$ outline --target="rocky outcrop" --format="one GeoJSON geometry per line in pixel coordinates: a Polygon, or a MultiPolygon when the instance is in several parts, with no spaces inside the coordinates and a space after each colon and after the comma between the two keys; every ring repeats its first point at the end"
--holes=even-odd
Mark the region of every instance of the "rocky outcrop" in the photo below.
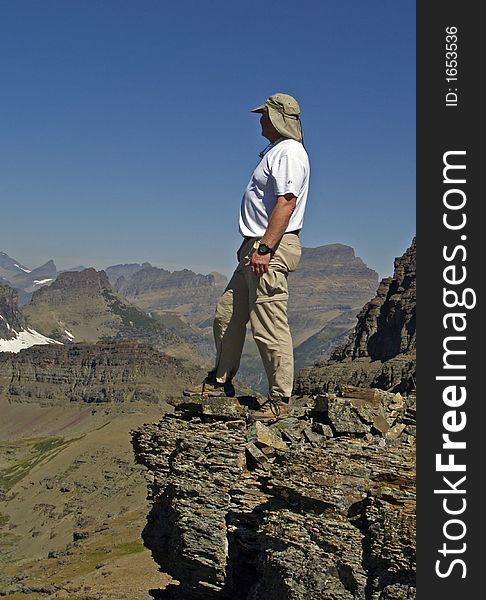
{"type": "Polygon", "coordinates": [[[160,567],[180,582],[155,597],[164,599],[307,600],[402,600],[414,598],[415,573],[414,466],[415,418],[414,398],[375,390],[346,387],[338,395],[292,398],[293,414],[271,425],[248,423],[249,399],[219,401],[203,400],[178,405],[179,414],[166,416],[158,423],[145,426],[132,434],[136,460],[148,468],[149,496],[153,504],[142,538],[160,567]]]}
{"type": "Polygon", "coordinates": [[[142,536],[159,566],[180,582],[155,596],[162,599],[309,600],[409,600],[415,597],[415,398],[411,392],[415,362],[415,244],[396,264],[394,277],[383,281],[377,297],[362,309],[355,332],[331,360],[300,372],[289,416],[266,424],[252,422],[252,398],[177,400],[177,413],[132,433],[136,460],[147,467],[152,508],[142,536]]]}
{"type": "Polygon", "coordinates": [[[383,362],[400,354],[416,350],[416,239],[403,255],[395,260],[393,277],[383,279],[379,287],[375,298],[365,305],[358,316],[358,324],[346,344],[334,352],[331,357],[333,360],[352,359],[366,357],[383,362]]]}
{"type": "Polygon", "coordinates": [[[182,387],[198,376],[198,371],[189,364],[157,351],[145,344],[128,341],[115,343],[76,344],[69,347],[58,345],[33,347],[22,351],[18,354],[0,353],[0,398],[13,402],[33,402],[48,404],[63,404],[71,402],[115,402],[143,400],[153,402],[179,395],[182,387]]]}
{"type": "Polygon", "coordinates": [[[302,369],[296,381],[295,393],[318,393],[322,391],[332,391],[341,383],[350,383],[355,385],[376,387],[398,391],[410,391],[415,389],[416,347],[416,244],[415,238],[403,256],[395,260],[395,268],[393,277],[382,280],[375,297],[363,307],[358,316],[358,322],[352,334],[344,344],[333,352],[330,359],[315,366],[302,369]]]}

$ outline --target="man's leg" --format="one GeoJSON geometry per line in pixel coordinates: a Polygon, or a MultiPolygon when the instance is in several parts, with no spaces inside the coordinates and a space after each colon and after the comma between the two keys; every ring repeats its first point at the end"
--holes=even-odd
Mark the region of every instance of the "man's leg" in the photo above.
{"type": "Polygon", "coordinates": [[[250,316],[254,340],[258,347],[267,376],[269,388],[269,395],[273,397],[289,398],[292,393],[294,372],[293,349],[292,341],[287,318],[287,300],[274,300],[263,302],[256,302],[250,316]]]}
{"type": "Polygon", "coordinates": [[[245,274],[250,290],[250,318],[253,335],[261,356],[268,379],[270,396],[287,398],[291,396],[293,384],[294,369],[292,341],[288,322],[287,311],[288,290],[287,277],[289,272],[294,271],[300,261],[301,249],[299,238],[291,233],[283,236],[275,254],[270,261],[268,273],[258,278],[247,268],[245,274]]]}
{"type": "Polygon", "coordinates": [[[184,396],[206,396],[210,397],[235,396],[235,390],[231,381],[238,370],[246,331],[246,325],[249,319],[248,298],[248,287],[239,265],[220,299],[216,308],[213,324],[213,330],[216,349],[216,355],[215,366],[202,383],[182,391],[184,396]]]}
{"type": "Polygon", "coordinates": [[[239,366],[246,333],[246,326],[249,320],[249,311],[248,288],[240,264],[235,271],[225,291],[222,295],[217,305],[213,325],[213,330],[216,352],[215,367],[213,371],[214,376],[217,381],[223,383],[231,380],[237,373],[239,366]]]}

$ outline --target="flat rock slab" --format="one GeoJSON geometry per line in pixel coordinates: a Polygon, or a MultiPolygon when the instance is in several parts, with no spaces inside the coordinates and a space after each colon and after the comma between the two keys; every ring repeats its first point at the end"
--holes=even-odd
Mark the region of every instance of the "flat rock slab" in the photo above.
{"type": "Polygon", "coordinates": [[[379,390],[375,388],[362,388],[350,385],[340,385],[341,396],[348,398],[361,399],[372,403],[376,405],[380,403],[380,397],[379,390]]]}
{"type": "Polygon", "coordinates": [[[230,398],[225,397],[221,398],[213,398],[203,399],[201,402],[201,414],[205,416],[210,416],[216,418],[228,419],[243,418],[248,415],[248,410],[246,406],[242,406],[236,398],[230,398]]]}
{"type": "Polygon", "coordinates": [[[223,397],[207,397],[193,396],[191,397],[178,399],[174,404],[176,411],[190,414],[196,416],[205,416],[217,419],[226,420],[246,418],[249,412],[247,406],[240,404],[237,398],[223,397]]]}

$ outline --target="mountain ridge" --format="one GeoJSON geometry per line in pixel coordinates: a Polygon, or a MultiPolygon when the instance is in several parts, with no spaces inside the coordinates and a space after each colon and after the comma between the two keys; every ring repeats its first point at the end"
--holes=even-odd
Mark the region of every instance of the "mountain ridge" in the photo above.
{"type": "Polygon", "coordinates": [[[359,312],[357,324],[347,340],[339,347],[335,349],[328,360],[322,361],[311,367],[305,367],[300,371],[296,380],[296,393],[317,393],[333,391],[342,383],[348,383],[404,392],[415,391],[416,349],[416,237],[401,257],[397,257],[394,262],[394,276],[382,279],[375,296],[359,312]]]}

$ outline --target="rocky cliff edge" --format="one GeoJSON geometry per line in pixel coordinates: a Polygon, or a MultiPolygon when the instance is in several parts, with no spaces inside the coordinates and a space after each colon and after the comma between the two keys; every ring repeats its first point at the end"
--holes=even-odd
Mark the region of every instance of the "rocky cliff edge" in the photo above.
{"type": "Polygon", "coordinates": [[[153,597],[162,599],[309,600],[402,600],[415,598],[415,410],[414,397],[370,389],[343,386],[341,393],[291,398],[292,415],[272,424],[248,422],[248,399],[200,400],[180,404],[176,413],[132,433],[136,460],[147,468],[151,509],[142,538],[162,570],[180,582],[161,591],[152,590],[153,597]]]}

